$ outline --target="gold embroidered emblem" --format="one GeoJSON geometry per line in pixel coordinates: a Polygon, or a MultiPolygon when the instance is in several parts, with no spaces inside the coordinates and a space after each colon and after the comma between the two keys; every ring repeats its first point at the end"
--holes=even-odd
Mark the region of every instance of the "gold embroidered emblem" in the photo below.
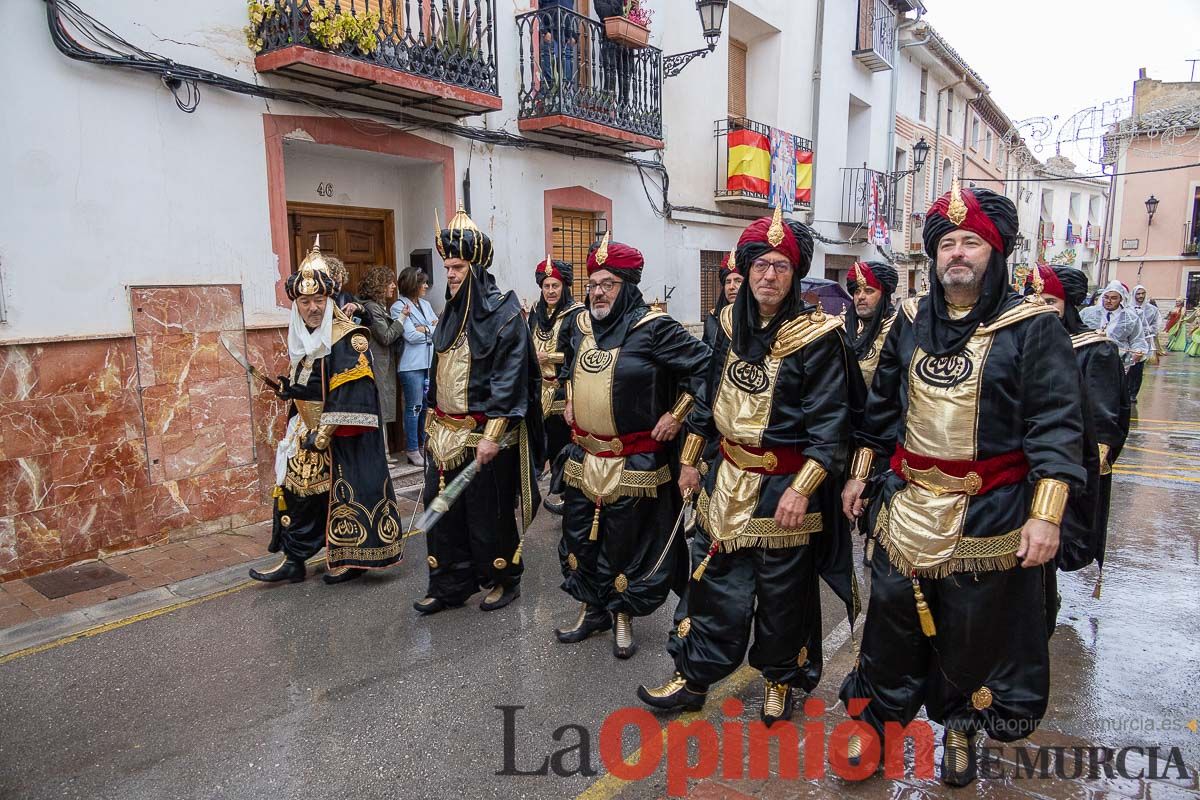
{"type": "Polygon", "coordinates": [[[290,527],[291,523],[291,519],[289,515],[284,515],[280,517],[280,522],[283,527],[290,527]]]}
{"type": "Polygon", "coordinates": [[[762,455],[762,466],[765,471],[772,472],[778,468],[778,457],[773,453],[768,451],[762,455]]]}
{"type": "Polygon", "coordinates": [[[574,553],[569,553],[567,558],[567,562],[568,566],[571,571],[576,571],[578,568],[578,559],[574,553]]]}
{"type": "Polygon", "coordinates": [[[692,623],[691,622],[690,617],[685,617],[679,622],[677,629],[677,634],[679,638],[686,638],[690,632],[692,623]]]}
{"type": "Polygon", "coordinates": [[[507,561],[502,558],[498,558],[493,561],[493,567],[497,570],[504,570],[507,566],[507,561]]]}
{"type": "Polygon", "coordinates": [[[619,574],[614,581],[614,587],[618,593],[624,593],[628,587],[628,580],[624,574],[619,574]]]}
{"type": "Polygon", "coordinates": [[[366,336],[360,333],[355,333],[351,339],[351,344],[354,350],[360,353],[366,352],[369,348],[369,342],[366,336]]]}
{"type": "Polygon", "coordinates": [[[984,686],[973,693],[971,697],[971,701],[974,708],[981,711],[989,708],[993,702],[993,694],[988,687],[984,686]]]}
{"type": "Polygon", "coordinates": [[[982,478],[975,472],[971,470],[963,479],[963,490],[965,494],[972,496],[977,495],[982,487],[982,478]]]}
{"type": "MultiPolygon", "coordinates": [[[[797,665],[802,666],[808,662],[808,652],[807,647],[802,647],[799,652],[797,659],[797,665]]],[[[856,669],[857,667],[857,658],[856,660],[856,669]]]]}
{"type": "Polygon", "coordinates": [[[429,555],[427,559],[428,566],[432,569],[438,569],[438,561],[436,557],[429,555]]]}
{"type": "Polygon", "coordinates": [[[785,239],[785,233],[783,225],[782,208],[781,204],[776,206],[767,235],[767,239],[770,245],[774,247],[779,245],[785,239]]]}
{"type": "Polygon", "coordinates": [[[956,226],[961,226],[967,217],[968,211],[967,207],[963,199],[961,189],[959,178],[955,176],[952,181],[951,192],[951,198],[948,206],[947,215],[948,219],[956,226]]]}

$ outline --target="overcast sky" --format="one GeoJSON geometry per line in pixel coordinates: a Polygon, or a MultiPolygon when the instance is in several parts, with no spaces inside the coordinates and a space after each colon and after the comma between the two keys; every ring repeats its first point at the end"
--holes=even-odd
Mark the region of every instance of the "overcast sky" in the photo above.
{"type": "MultiPolygon", "coordinates": [[[[1189,81],[1192,68],[1187,59],[1200,58],[1200,0],[1011,0],[998,4],[984,4],[962,0],[925,0],[928,21],[984,79],[1000,107],[1015,121],[1037,116],[1055,117],[1060,124],[1082,109],[1130,95],[1140,67],[1146,67],[1149,77],[1165,81],[1189,81]]],[[[1200,81],[1200,64],[1196,65],[1195,80],[1200,81]]]]}

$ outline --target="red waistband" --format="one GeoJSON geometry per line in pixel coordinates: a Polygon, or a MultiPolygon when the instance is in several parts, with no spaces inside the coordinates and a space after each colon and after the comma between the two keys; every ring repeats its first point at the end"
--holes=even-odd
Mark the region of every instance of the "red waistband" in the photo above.
{"type": "Polygon", "coordinates": [[[577,426],[572,426],[574,441],[594,456],[605,458],[623,457],[636,454],[657,452],[663,448],[663,444],[653,439],[650,431],[643,431],[612,437],[600,437],[583,430],[577,426]]]}
{"type": "Polygon", "coordinates": [[[765,448],[730,442],[728,444],[741,449],[749,455],[764,459],[762,466],[744,466],[727,450],[727,441],[723,436],[719,445],[725,458],[746,472],[763,475],[781,475],[797,473],[807,460],[800,448],[788,447],[765,448]]]}
{"type": "Polygon", "coordinates": [[[904,468],[915,471],[926,471],[935,468],[951,478],[962,480],[966,486],[964,493],[972,495],[983,494],[993,489],[1018,483],[1028,474],[1030,467],[1023,451],[1019,450],[980,460],[948,460],[916,454],[897,444],[890,463],[891,470],[902,479],[908,480],[904,468]]]}

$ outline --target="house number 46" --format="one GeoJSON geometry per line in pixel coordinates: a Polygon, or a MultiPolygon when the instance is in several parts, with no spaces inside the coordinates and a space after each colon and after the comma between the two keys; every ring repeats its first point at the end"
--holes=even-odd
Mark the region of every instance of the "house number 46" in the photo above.
{"type": "Polygon", "coordinates": [[[330,182],[321,182],[317,188],[317,195],[325,197],[333,197],[333,184],[330,182]]]}

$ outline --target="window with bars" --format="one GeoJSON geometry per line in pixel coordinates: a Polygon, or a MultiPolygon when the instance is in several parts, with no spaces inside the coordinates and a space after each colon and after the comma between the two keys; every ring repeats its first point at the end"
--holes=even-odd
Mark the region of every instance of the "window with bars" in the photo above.
{"type": "Polygon", "coordinates": [[[553,258],[571,263],[573,270],[572,292],[574,297],[581,302],[586,301],[586,271],[587,257],[591,246],[601,238],[607,230],[607,220],[596,212],[554,208],[552,212],[552,224],[553,258]]]}
{"type": "Polygon", "coordinates": [[[700,316],[702,320],[713,310],[723,288],[721,284],[719,272],[721,265],[729,251],[713,251],[701,250],[700,255],[700,316]]]}

